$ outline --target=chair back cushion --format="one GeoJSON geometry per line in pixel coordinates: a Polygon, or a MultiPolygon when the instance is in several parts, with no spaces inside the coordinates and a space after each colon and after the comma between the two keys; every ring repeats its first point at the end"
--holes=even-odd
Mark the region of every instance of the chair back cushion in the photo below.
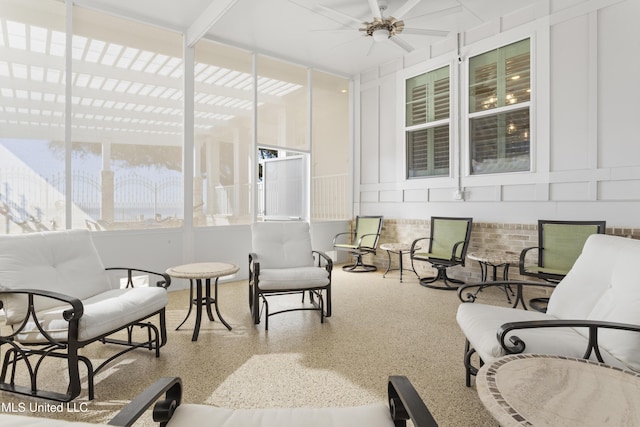
{"type": "MultiPolygon", "coordinates": [[[[601,321],[631,324],[640,327],[640,278],[636,264],[640,259],[640,241],[636,240],[626,239],[631,245],[618,252],[618,258],[614,265],[611,278],[601,297],[597,302],[589,314],[588,319],[601,321]]],[[[599,333],[599,344],[615,357],[636,371],[640,371],[640,333],[607,329],[602,329],[599,333]]]]}
{"type": "Polygon", "coordinates": [[[271,269],[313,266],[313,258],[309,224],[306,222],[290,221],[280,222],[261,222],[252,224],[252,251],[257,255],[262,269],[271,269]]]}
{"type": "MultiPolygon", "coordinates": [[[[39,289],[57,292],[83,300],[112,288],[109,279],[88,230],[60,231],[33,233],[18,235],[0,235],[0,290],[25,289],[39,289]]],[[[23,295],[4,295],[2,299],[8,324],[13,324],[24,319],[27,307],[27,297],[23,295]]],[[[64,304],[59,301],[48,298],[35,298],[36,312],[64,304]]]]}
{"type": "Polygon", "coordinates": [[[376,248],[381,228],[383,218],[380,216],[365,217],[359,216],[356,221],[356,229],[354,245],[358,245],[358,241],[362,247],[376,248]],[[361,237],[363,241],[360,241],[361,237]]]}
{"type": "MultiPolygon", "coordinates": [[[[610,235],[592,234],[585,243],[582,252],[571,269],[559,284],[555,287],[548,304],[547,313],[561,319],[588,319],[594,308],[612,284],[614,270],[619,265],[618,261],[621,256],[640,246],[640,241],[610,235]]],[[[636,292],[640,292],[639,285],[636,292]]]]}
{"type": "Polygon", "coordinates": [[[547,270],[561,274],[568,272],[571,268],[580,254],[587,238],[592,234],[597,234],[599,230],[598,225],[586,224],[573,224],[547,223],[542,225],[542,238],[540,245],[544,248],[542,252],[541,266],[544,268],[543,272],[547,270]]]}
{"type": "MultiPolygon", "coordinates": [[[[454,245],[458,242],[467,240],[469,221],[465,219],[457,219],[433,218],[432,224],[430,256],[435,258],[446,259],[451,259],[454,245]]],[[[464,256],[465,244],[462,244],[457,247],[455,257],[460,258],[464,256]]]]}

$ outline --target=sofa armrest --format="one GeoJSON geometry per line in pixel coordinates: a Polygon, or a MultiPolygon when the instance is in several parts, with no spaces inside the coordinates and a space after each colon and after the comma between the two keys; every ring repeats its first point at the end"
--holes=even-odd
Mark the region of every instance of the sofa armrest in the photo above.
{"type": "Polygon", "coordinates": [[[497,330],[497,338],[501,345],[507,353],[513,354],[522,353],[526,347],[526,343],[515,334],[507,338],[507,334],[513,331],[518,330],[540,328],[553,328],[557,327],[568,328],[588,328],[589,332],[588,346],[583,356],[584,359],[588,359],[593,351],[599,362],[604,363],[599,349],[598,338],[598,329],[612,329],[629,331],[634,332],[640,332],[640,326],[632,324],[586,320],[540,320],[536,321],[510,322],[504,324],[497,330]],[[512,345],[507,344],[507,339],[512,345]]]}
{"type": "Polygon", "coordinates": [[[171,283],[171,279],[169,275],[165,273],[160,273],[152,271],[141,269],[132,268],[126,267],[110,267],[104,269],[108,271],[117,270],[127,270],[127,287],[134,287],[132,277],[134,272],[139,273],[144,273],[154,275],[163,278],[156,282],[156,286],[165,288],[165,289],[169,287],[171,283]]]}
{"type": "Polygon", "coordinates": [[[69,304],[71,308],[63,312],[63,316],[65,320],[70,321],[79,319],[83,314],[84,308],[82,302],[77,298],[53,291],[38,289],[14,289],[10,290],[0,291],[0,308],[3,308],[2,301],[2,295],[17,294],[26,294],[28,297],[28,303],[31,308],[33,305],[33,297],[36,296],[50,298],[69,304]]]}
{"type": "Polygon", "coordinates": [[[402,427],[406,426],[406,420],[411,420],[414,427],[437,427],[438,425],[426,405],[406,376],[390,376],[388,383],[388,391],[389,407],[393,421],[396,427],[402,427]]]}
{"type": "Polygon", "coordinates": [[[149,408],[154,404],[153,415],[154,421],[159,422],[161,427],[164,427],[171,417],[176,408],[180,405],[182,396],[182,383],[180,377],[166,377],[158,380],[148,387],[117,414],[108,424],[116,426],[127,427],[131,426],[149,408]],[[158,400],[164,393],[165,395],[164,399],[158,400]]]}

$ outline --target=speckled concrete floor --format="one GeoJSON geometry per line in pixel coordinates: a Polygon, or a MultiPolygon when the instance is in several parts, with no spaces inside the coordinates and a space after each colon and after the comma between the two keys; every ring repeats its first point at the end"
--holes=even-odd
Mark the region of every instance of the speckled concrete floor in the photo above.
{"type": "MultiPolygon", "coordinates": [[[[321,324],[317,312],[292,312],[270,317],[270,330],[265,332],[263,324],[253,325],[248,311],[247,280],[224,283],[219,286],[219,302],[221,313],[233,328],[230,332],[219,321],[209,322],[205,315],[198,342],[191,341],[195,312],[179,331],[174,330],[186,315],[189,291],[172,291],[167,309],[168,341],[158,360],[149,352],[138,350],[118,359],[96,377],[95,400],[87,402],[86,389],[76,402],[85,404],[86,412],[54,414],[45,414],[52,417],[105,423],[123,406],[157,378],[168,376],[182,377],[184,388],[183,401],[229,407],[328,406],[347,406],[386,401],[386,378],[394,373],[408,376],[441,426],[496,426],[495,422],[482,406],[474,387],[465,388],[463,361],[464,339],[454,318],[459,301],[455,292],[429,289],[419,286],[417,279],[406,272],[404,283],[399,283],[397,271],[382,278],[382,272],[364,273],[346,273],[336,266],[333,277],[333,316],[321,324]]],[[[95,363],[111,354],[113,347],[94,344],[83,350],[95,363]]],[[[480,294],[479,301],[507,305],[501,289],[487,289],[480,294]]],[[[271,298],[271,311],[278,305],[299,304],[299,296],[271,298]]],[[[0,402],[28,402],[28,398],[0,392],[0,402]]],[[[42,376],[42,384],[61,382],[58,376],[50,374],[42,376]]],[[[146,415],[138,425],[153,425],[146,415]]]]}

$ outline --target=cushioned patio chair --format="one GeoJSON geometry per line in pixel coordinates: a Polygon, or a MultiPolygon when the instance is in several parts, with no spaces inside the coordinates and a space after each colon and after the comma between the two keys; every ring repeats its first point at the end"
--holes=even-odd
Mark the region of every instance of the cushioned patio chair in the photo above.
{"type": "Polygon", "coordinates": [[[81,390],[80,365],[84,364],[87,374],[89,400],[94,398],[94,376],[117,357],[137,348],[152,350],[159,358],[159,350],[166,342],[165,307],[168,300],[166,289],[170,284],[170,278],[165,274],[130,268],[104,268],[88,229],[0,236],[0,308],[4,308],[6,329],[0,334],[0,349],[4,353],[0,378],[0,390],[60,401],[70,401],[79,395],[81,390]],[[60,384],[60,390],[42,390],[38,388],[38,375],[51,366],[43,361],[65,359],[69,384],[60,384]],[[95,368],[86,356],[79,354],[79,350],[96,341],[124,346],[123,350],[104,360],[95,368]],[[140,275],[157,278],[156,286],[134,287],[134,278],[140,275]],[[139,342],[134,340],[135,332],[141,329],[139,342]],[[157,315],[157,325],[149,320],[157,315]],[[27,384],[18,383],[28,377],[27,384]],[[114,335],[120,331],[123,336],[114,335]]]}
{"type": "Polygon", "coordinates": [[[450,282],[459,285],[465,283],[461,280],[450,278],[447,274],[447,269],[456,265],[464,266],[471,235],[472,223],[472,218],[446,217],[431,217],[430,236],[416,239],[412,242],[410,256],[414,271],[416,261],[430,263],[437,271],[436,276],[420,278],[420,285],[436,289],[455,290],[458,286],[451,286],[450,282]],[[434,284],[442,279],[442,285],[434,284]]]}
{"type": "Polygon", "coordinates": [[[333,247],[337,250],[350,252],[356,260],[353,264],[342,266],[343,270],[351,272],[367,272],[376,271],[377,267],[373,265],[364,264],[362,257],[368,254],[376,254],[377,247],[382,228],[383,220],[383,216],[357,216],[354,231],[350,232],[338,233],[333,240],[333,247]]]}
{"type": "Polygon", "coordinates": [[[464,361],[467,387],[471,385],[471,376],[476,374],[479,366],[507,354],[534,353],[589,359],[608,364],[612,366],[640,372],[640,286],[637,263],[640,258],[640,240],[600,234],[589,236],[580,255],[569,272],[557,285],[545,282],[499,281],[465,285],[459,288],[458,295],[463,303],[458,307],[456,319],[466,338],[464,361]],[[502,286],[506,284],[516,288],[521,300],[523,289],[541,286],[555,288],[550,296],[547,313],[471,302],[475,300],[473,290],[478,287],[502,286]],[[472,361],[475,353],[478,357],[477,364],[472,361]]]}
{"type": "Polygon", "coordinates": [[[116,416],[111,420],[110,424],[120,426],[129,425],[149,408],[153,405],[153,419],[163,427],[214,427],[218,426],[233,427],[351,427],[355,426],[370,427],[404,427],[409,419],[414,427],[437,427],[437,423],[409,380],[403,376],[390,376],[388,382],[388,405],[376,404],[352,407],[314,408],[309,407],[293,408],[231,409],[201,404],[181,404],[182,396],[182,384],[180,378],[162,378],[149,387],[116,416]]]}
{"type": "MultiPolygon", "coordinates": [[[[606,221],[572,221],[538,220],[538,246],[525,248],[521,252],[519,260],[519,269],[520,275],[538,278],[553,283],[559,282],[568,272],[581,252],[587,238],[592,234],[604,234],[606,230],[606,221]],[[534,263],[530,260],[535,251],[538,260],[534,263]]],[[[533,298],[530,302],[531,307],[539,311],[544,311],[549,298],[533,298]]]]}
{"type": "Polygon", "coordinates": [[[249,304],[254,324],[259,324],[263,309],[265,313],[265,329],[268,330],[270,316],[281,313],[300,310],[314,310],[319,311],[322,324],[325,317],[331,317],[331,274],[333,266],[332,259],[322,252],[312,250],[309,224],[305,222],[286,222],[268,222],[254,223],[251,228],[252,232],[252,251],[249,255],[249,304]],[[303,304],[305,292],[309,294],[310,304],[269,313],[268,297],[295,294],[301,294],[303,304]]]}

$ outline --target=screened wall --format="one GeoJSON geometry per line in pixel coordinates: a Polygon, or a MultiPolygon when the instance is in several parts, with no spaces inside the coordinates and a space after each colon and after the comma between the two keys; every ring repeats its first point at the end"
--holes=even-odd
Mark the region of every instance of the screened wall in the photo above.
{"type": "Polygon", "coordinates": [[[311,174],[320,191],[305,195],[310,202],[311,218],[341,219],[350,217],[346,180],[349,168],[349,80],[203,39],[194,48],[194,94],[184,95],[185,70],[182,34],[123,18],[51,0],[4,0],[0,15],[0,89],[3,99],[0,114],[0,232],[13,233],[70,228],[88,228],[95,231],[181,227],[186,215],[193,215],[195,226],[211,226],[251,222],[257,213],[260,188],[257,159],[258,145],[305,154],[313,165],[304,192],[311,192],[311,174]],[[184,146],[184,103],[193,101],[194,136],[193,205],[185,207],[184,146]],[[66,28],[67,9],[72,11],[71,28],[66,28]],[[314,90],[319,98],[311,102],[314,90]]]}

